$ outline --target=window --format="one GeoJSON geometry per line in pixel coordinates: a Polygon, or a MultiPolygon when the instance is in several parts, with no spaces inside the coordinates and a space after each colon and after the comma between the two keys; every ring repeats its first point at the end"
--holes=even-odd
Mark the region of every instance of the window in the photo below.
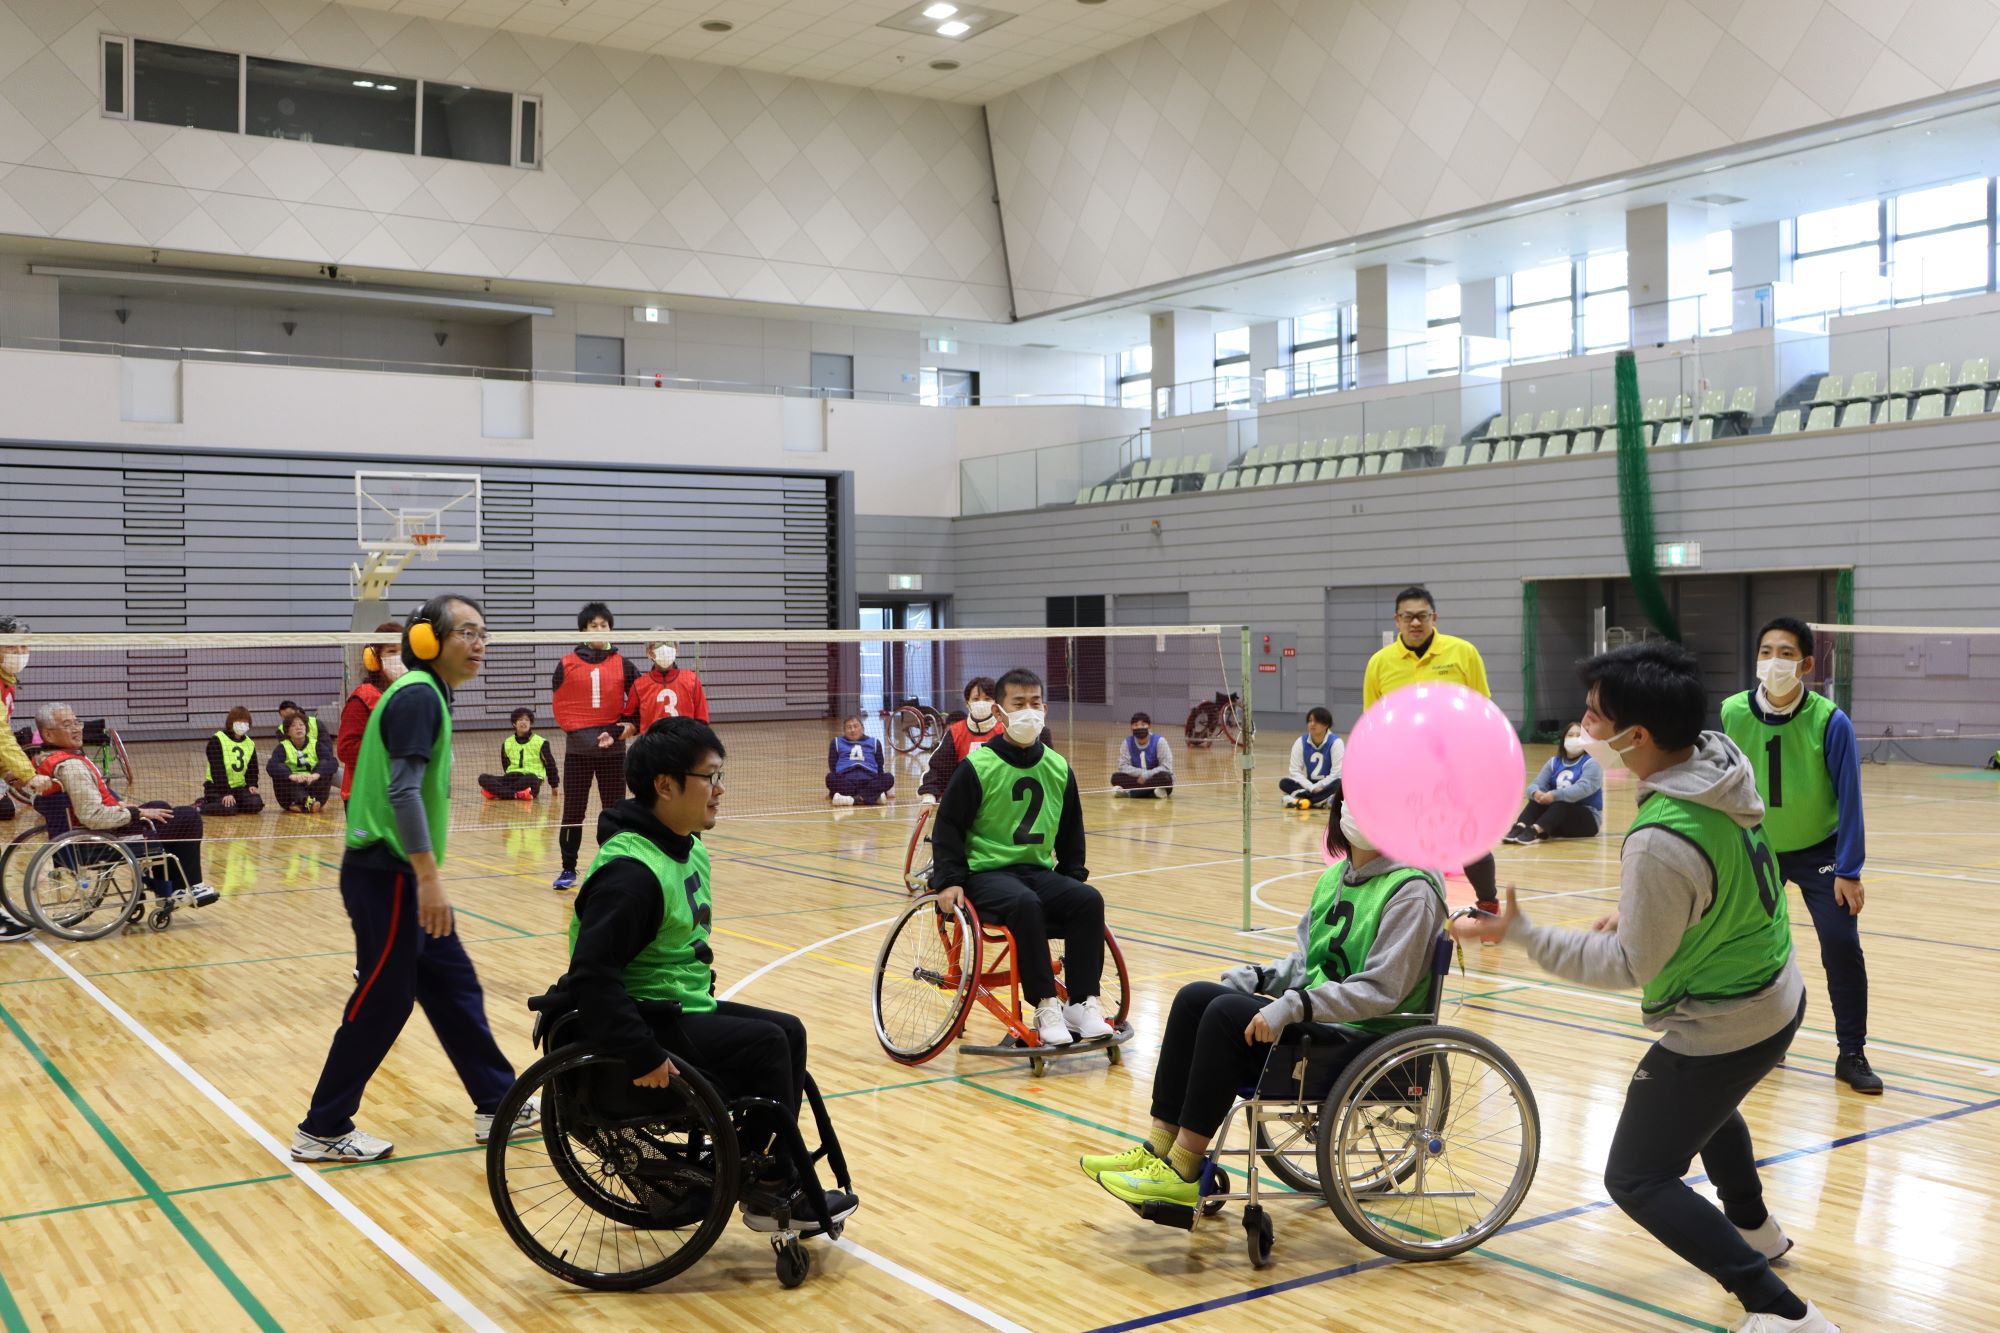
{"type": "Polygon", "coordinates": [[[1825,313],[1849,313],[1882,308],[1889,304],[1888,285],[1881,273],[1886,260],[1884,242],[1886,205],[1880,201],[1871,201],[1800,215],[1796,222],[1796,251],[1792,282],[1778,313],[1781,319],[1825,313]]]}
{"type": "Polygon", "coordinates": [[[1431,288],[1426,294],[1426,309],[1428,332],[1427,362],[1429,375],[1456,374],[1460,369],[1462,296],[1459,284],[1431,288]]]}
{"type": "Polygon", "coordinates": [[[929,406],[978,406],[978,372],[926,367],[920,370],[920,403],[929,406]]]}
{"type": "Polygon", "coordinates": [[[244,96],[244,133],[256,136],[408,154],[416,152],[417,96],[416,82],[368,73],[251,57],[246,62],[244,96]]]}
{"type": "Polygon", "coordinates": [[[1582,261],[1583,288],[1581,350],[1586,353],[1626,347],[1630,340],[1630,320],[1626,251],[1593,254],[1582,261]]]}
{"type": "Polygon", "coordinates": [[[101,40],[101,66],[102,72],[101,111],[107,117],[129,119],[129,56],[130,44],[122,38],[106,37],[101,40]]]}
{"type": "Polygon", "coordinates": [[[514,162],[514,97],[510,94],[466,86],[425,81],[423,89],[422,155],[507,166],[514,162]]]}
{"type": "Polygon", "coordinates": [[[516,167],[535,168],[540,166],[539,114],[542,102],[538,96],[521,95],[518,99],[519,105],[519,127],[515,163],[516,167]]]}
{"type": "Polygon", "coordinates": [[[1734,327],[1733,254],[1733,231],[1723,230],[1709,234],[1706,243],[1708,278],[1703,295],[1701,333],[1711,335],[1731,332],[1734,327]]]}
{"type": "Polygon", "coordinates": [[[1339,309],[1304,314],[1292,321],[1292,394],[1296,396],[1336,391],[1342,388],[1342,313],[1339,309]]]}
{"type": "Polygon", "coordinates": [[[1249,331],[1246,326],[1217,333],[1215,341],[1215,407],[1246,406],[1250,402],[1249,349],[1249,331]]]}
{"type": "Polygon", "coordinates": [[[1120,354],[1118,379],[1120,406],[1130,408],[1149,408],[1151,404],[1151,392],[1152,348],[1150,343],[1141,343],[1120,354]]]}
{"type": "Polygon", "coordinates": [[[1891,300],[1897,304],[1933,301],[1990,290],[1994,282],[1989,263],[1994,242],[1992,181],[1986,177],[1896,196],[1891,205],[1895,238],[1891,247],[1891,300]]]}
{"type": "Polygon", "coordinates": [[[1570,355],[1575,346],[1574,317],[1575,264],[1567,260],[1515,273],[1510,282],[1509,336],[1512,346],[1511,359],[1516,362],[1570,355]]]}
{"type": "MultiPolygon", "coordinates": [[[[1106,639],[1102,636],[1073,637],[1052,635],[1045,640],[1045,704],[1069,702],[1101,704],[1107,701],[1106,639]]],[[[1045,598],[1045,624],[1052,629],[1099,628],[1106,626],[1106,597],[1102,595],[1050,596],[1045,598]]]]}
{"type": "Polygon", "coordinates": [[[237,55],[189,47],[141,41],[134,43],[133,118],[145,122],[234,133],[240,130],[238,95],[241,61],[237,55]]]}

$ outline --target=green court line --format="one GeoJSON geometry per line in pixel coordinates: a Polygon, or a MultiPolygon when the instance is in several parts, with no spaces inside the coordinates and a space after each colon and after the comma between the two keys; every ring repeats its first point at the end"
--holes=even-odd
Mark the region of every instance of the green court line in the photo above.
{"type": "Polygon", "coordinates": [[[282,1326],[273,1318],[184,1213],[162,1189],[4,1005],[0,1007],[0,1019],[35,1060],[155,1204],[257,1326],[268,1333],[281,1333],[282,1326]]]}
{"type": "Polygon", "coordinates": [[[948,1075],[823,1094],[821,1100],[829,1100],[865,1094],[960,1081],[967,1076],[960,1075],[948,1075]]]}
{"type": "Polygon", "coordinates": [[[4,1272],[0,1272],[0,1329],[4,1329],[7,1333],[28,1333],[28,1326],[5,1280],[4,1272]]]}
{"type": "Polygon", "coordinates": [[[465,908],[454,905],[453,912],[457,915],[463,915],[511,931],[516,935],[526,937],[536,933],[465,908]]]}
{"type": "MultiPolygon", "coordinates": [[[[180,964],[84,973],[91,979],[136,975],[144,975],[324,958],[352,956],[351,948],[298,954],[239,959],[224,959],[180,964]]],[[[65,980],[60,974],[41,977],[21,978],[0,982],[0,987],[65,980]]],[[[511,936],[466,938],[465,943],[511,942],[511,936]]],[[[529,938],[541,938],[566,933],[561,931],[536,933],[520,931],[519,936],[529,938]]]]}
{"type": "Polygon", "coordinates": [[[122,1204],[147,1201],[147,1195],[141,1194],[26,1211],[0,1217],[0,1224],[17,1221],[122,1204]]]}
{"type": "Polygon", "coordinates": [[[957,1076],[957,1081],[967,1086],[996,1097],[1049,1114],[1121,1139],[1132,1139],[1143,1136],[1134,1135],[1129,1129],[1119,1129],[1010,1093],[991,1087],[976,1081],[976,1076],[957,1076]]]}
{"type": "Polygon", "coordinates": [[[1473,1252],[1473,1256],[1490,1260],[1531,1272],[1560,1284],[1592,1293],[1691,1327],[1717,1333],[1729,1333],[1727,1326],[1714,1324],[1672,1309],[1507,1255],[1489,1249],[1481,1248],[1473,1252]]]}

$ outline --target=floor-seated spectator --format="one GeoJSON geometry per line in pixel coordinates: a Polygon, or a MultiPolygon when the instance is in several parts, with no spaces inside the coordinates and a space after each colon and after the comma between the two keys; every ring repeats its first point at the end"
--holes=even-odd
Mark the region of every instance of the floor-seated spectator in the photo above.
{"type": "Polygon", "coordinates": [[[332,748],[320,743],[317,728],[305,714],[295,709],[287,717],[284,733],[267,762],[266,771],[271,780],[273,797],[287,812],[313,813],[325,805],[332,790],[336,764],[332,748]]]}
{"type": "Polygon", "coordinates": [[[206,768],[202,796],[198,808],[205,817],[258,814],[265,804],[258,786],[258,768],[255,742],[251,738],[252,716],[246,707],[239,705],[230,708],[224,727],[212,734],[205,747],[206,768]]]}
{"type": "Polygon", "coordinates": [[[893,800],[894,774],[889,770],[881,740],[864,735],[864,723],[860,714],[850,714],[843,721],[842,735],[830,741],[825,782],[832,803],[837,806],[872,805],[884,799],[893,800]]]}
{"type": "MultiPolygon", "coordinates": [[[[192,806],[172,806],[162,800],[139,804],[124,800],[114,792],[99,769],[82,751],[83,725],[69,705],[50,702],[37,711],[37,725],[48,748],[37,761],[37,772],[58,784],[65,799],[71,825],[105,833],[144,838],[147,852],[163,851],[177,858],[185,883],[185,900],[202,907],[217,901],[221,894],[203,880],[202,855],[203,819],[192,806]]],[[[155,895],[164,899],[183,894],[183,883],[165,869],[148,882],[155,895]]]]}
{"type": "Polygon", "coordinates": [[[534,733],[534,716],[531,709],[519,706],[511,715],[512,732],[501,741],[502,772],[495,774],[479,774],[477,782],[486,799],[534,800],[545,781],[553,792],[560,789],[559,770],[548,741],[534,733]]]}
{"type": "Polygon", "coordinates": [[[1301,809],[1327,806],[1341,773],[1344,750],[1344,742],[1332,733],[1332,715],[1325,706],[1315,706],[1308,712],[1305,732],[1294,743],[1290,751],[1288,775],[1278,783],[1285,804],[1301,809]]]}
{"type": "Polygon", "coordinates": [[[1583,750],[1581,723],[1572,723],[1557,754],[1547,761],[1533,782],[1525,806],[1505,841],[1523,846],[1546,839],[1595,837],[1602,830],[1604,773],[1599,763],[1583,750]]]}
{"type": "Polygon", "coordinates": [[[1171,796],[1174,783],[1172,750],[1166,738],[1154,732],[1149,714],[1140,712],[1131,715],[1131,734],[1121,745],[1120,765],[1110,778],[1116,795],[1151,799],[1162,795],[1171,796]]]}

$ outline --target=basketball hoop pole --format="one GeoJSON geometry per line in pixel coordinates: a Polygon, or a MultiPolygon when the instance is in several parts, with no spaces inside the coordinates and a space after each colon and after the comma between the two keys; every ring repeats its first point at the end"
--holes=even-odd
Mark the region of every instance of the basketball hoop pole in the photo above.
{"type": "Polygon", "coordinates": [[[442,534],[425,532],[409,534],[410,545],[371,550],[364,565],[351,566],[352,593],[355,603],[350,629],[371,630],[389,617],[387,602],[388,592],[408,564],[417,557],[434,561],[439,553],[432,547],[442,534]]]}

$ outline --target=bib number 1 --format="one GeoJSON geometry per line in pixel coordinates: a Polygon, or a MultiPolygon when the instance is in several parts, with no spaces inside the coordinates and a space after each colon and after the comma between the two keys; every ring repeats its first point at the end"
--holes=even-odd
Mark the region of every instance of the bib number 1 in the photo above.
{"type": "Polygon", "coordinates": [[[1767,804],[1772,808],[1781,808],[1783,804],[1782,757],[1782,736],[1772,735],[1766,745],[1768,799],[1767,804]]]}

